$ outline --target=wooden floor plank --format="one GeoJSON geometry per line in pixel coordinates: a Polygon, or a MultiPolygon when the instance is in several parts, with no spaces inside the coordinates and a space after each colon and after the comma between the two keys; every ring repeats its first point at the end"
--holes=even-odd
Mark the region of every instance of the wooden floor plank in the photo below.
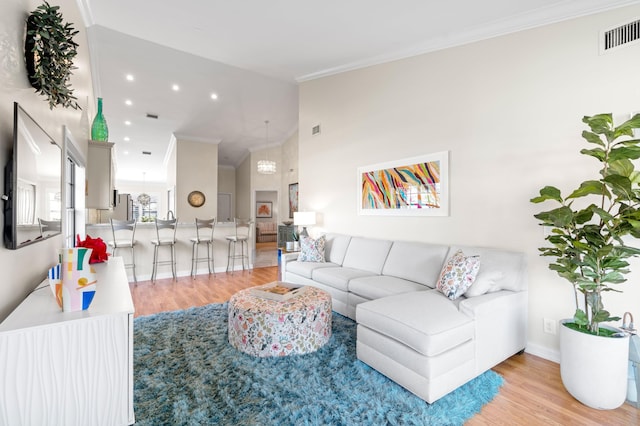
{"type": "MultiPolygon", "coordinates": [[[[467,424],[471,426],[483,426],[576,425],[584,426],[607,425],[640,425],[640,411],[628,403],[615,410],[602,411],[589,408],[579,403],[567,393],[561,382],[558,364],[526,353],[522,355],[515,355],[493,369],[505,378],[505,383],[494,400],[485,406],[480,413],[472,418],[467,424]]],[[[155,284],[148,281],[142,281],[137,284],[130,284],[137,316],[148,315],[160,312],[185,309],[195,306],[226,302],[236,292],[242,289],[270,282],[278,279],[278,267],[267,267],[244,271],[237,271],[233,273],[218,273],[214,275],[199,275],[195,278],[187,277],[157,280],[155,284]]]]}

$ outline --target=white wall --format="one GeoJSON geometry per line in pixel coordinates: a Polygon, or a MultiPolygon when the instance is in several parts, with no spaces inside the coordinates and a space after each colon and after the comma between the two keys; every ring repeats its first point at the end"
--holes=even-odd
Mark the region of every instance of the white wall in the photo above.
{"type": "MultiPolygon", "coordinates": [[[[597,173],[597,164],[577,153],[583,148],[581,116],[609,111],[619,116],[640,110],[640,44],[599,56],[598,39],[600,30],[640,18],[639,5],[432,53],[303,83],[300,87],[299,157],[300,209],[320,211],[325,230],[366,236],[454,244],[489,246],[522,251],[528,256],[530,297],[528,351],[554,359],[557,355],[557,336],[542,333],[543,318],[560,319],[573,315],[570,286],[547,269],[547,261],[537,255],[537,248],[543,244],[543,232],[532,215],[543,208],[528,202],[547,183],[568,190],[597,173]],[[360,166],[446,150],[450,151],[450,217],[391,217],[357,216],[356,204],[358,189],[356,170],[360,166]],[[311,137],[311,127],[321,122],[322,134],[311,137]]],[[[623,285],[625,296],[605,295],[608,309],[618,314],[630,311],[640,318],[640,286],[634,282],[623,285]]]]}
{"type": "Polygon", "coordinates": [[[235,173],[235,168],[228,166],[218,166],[218,192],[227,193],[235,193],[235,181],[236,180],[235,173]]]}
{"type": "Polygon", "coordinates": [[[279,219],[280,221],[292,219],[289,213],[289,184],[298,182],[298,132],[296,132],[282,144],[282,177],[280,195],[280,214],[279,219]]]}
{"type": "Polygon", "coordinates": [[[251,160],[251,155],[248,155],[236,169],[235,182],[236,180],[235,212],[235,216],[239,218],[245,219],[254,217],[252,207],[253,189],[252,191],[251,180],[252,170],[254,170],[253,163],[251,160]]]}
{"type": "MultiPolygon", "coordinates": [[[[24,48],[25,22],[29,13],[43,1],[11,0],[2,0],[0,17],[0,168],[4,168],[10,157],[10,152],[12,148],[13,102],[17,101],[62,147],[62,125],[68,126],[85,158],[87,153],[88,117],[93,117],[95,109],[92,104],[84,117],[81,110],[67,109],[60,107],[50,110],[45,98],[36,94],[28,82],[24,58],[24,48]]],[[[0,268],[3,278],[0,288],[0,320],[4,319],[35,286],[45,278],[47,269],[56,263],[58,249],[64,245],[62,235],[13,251],[0,246],[0,268]]],[[[74,28],[81,32],[73,38],[79,45],[74,64],[79,68],[73,71],[71,85],[81,105],[86,109],[86,98],[91,101],[93,97],[88,50],[84,25],[75,0],[51,0],[50,5],[58,5],[65,21],[73,24],[74,28]]],[[[1,173],[2,186],[4,189],[4,173],[1,173]]]]}
{"type": "Polygon", "coordinates": [[[193,222],[196,217],[202,219],[217,217],[218,169],[218,144],[191,141],[184,139],[178,139],[176,143],[176,216],[180,222],[193,222]],[[201,191],[205,196],[205,204],[200,207],[193,207],[188,202],[188,194],[195,190],[201,191]]]}

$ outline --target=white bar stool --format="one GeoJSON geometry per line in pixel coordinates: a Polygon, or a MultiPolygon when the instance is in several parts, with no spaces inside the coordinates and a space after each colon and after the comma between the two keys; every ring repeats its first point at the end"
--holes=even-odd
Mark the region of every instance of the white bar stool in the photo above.
{"type": "Polygon", "coordinates": [[[154,282],[156,277],[158,265],[164,265],[171,264],[172,268],[172,274],[175,281],[176,277],[175,245],[176,241],[175,237],[177,226],[177,219],[164,220],[160,219],[156,219],[155,224],[157,238],[150,241],[154,246],[154,255],[151,281],[154,282]],[[161,246],[165,246],[170,248],[171,260],[161,261],[158,258],[158,251],[161,246]]]}
{"type": "Polygon", "coordinates": [[[129,248],[131,251],[131,263],[125,263],[125,268],[132,268],[134,280],[135,284],[137,281],[135,266],[135,246],[138,242],[135,240],[136,220],[126,221],[110,219],[112,234],[113,239],[107,243],[112,249],[112,255],[115,256],[118,248],[129,248]]]}
{"type": "Polygon", "coordinates": [[[226,236],[226,240],[228,241],[228,262],[226,271],[229,272],[231,266],[232,274],[235,268],[235,259],[241,259],[242,263],[242,270],[245,270],[245,258],[247,262],[247,268],[248,270],[250,265],[249,252],[249,245],[251,230],[253,224],[253,220],[245,220],[236,218],[234,219],[235,227],[235,233],[231,235],[226,236]],[[237,253],[237,243],[240,243],[240,254],[237,253]]]}
{"type": "Polygon", "coordinates": [[[207,261],[208,271],[209,269],[209,276],[212,272],[212,268],[215,275],[215,265],[213,255],[213,237],[215,226],[217,221],[216,218],[210,219],[195,219],[196,231],[196,236],[190,239],[192,243],[192,255],[191,276],[194,277],[197,273],[197,263],[207,261]],[[200,258],[198,255],[198,248],[201,243],[206,243],[207,254],[207,258],[200,258]]]}

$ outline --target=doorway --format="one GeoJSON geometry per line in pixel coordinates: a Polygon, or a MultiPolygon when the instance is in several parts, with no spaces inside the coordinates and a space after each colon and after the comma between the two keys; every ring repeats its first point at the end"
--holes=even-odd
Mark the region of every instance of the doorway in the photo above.
{"type": "Polygon", "coordinates": [[[233,219],[233,214],[231,206],[232,193],[217,193],[217,218],[219,222],[231,222],[233,219]]]}
{"type": "Polygon", "coordinates": [[[278,191],[262,190],[264,191],[255,191],[255,212],[254,210],[256,224],[255,253],[254,267],[278,266],[277,232],[279,219],[279,202],[278,191]]]}

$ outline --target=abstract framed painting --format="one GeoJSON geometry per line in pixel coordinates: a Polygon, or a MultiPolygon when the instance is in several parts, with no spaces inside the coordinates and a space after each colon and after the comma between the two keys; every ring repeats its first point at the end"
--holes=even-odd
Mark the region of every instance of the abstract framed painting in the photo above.
{"type": "Polygon", "coordinates": [[[436,153],[399,160],[365,166],[358,168],[358,215],[364,215],[423,216],[449,216],[448,160],[449,152],[445,151],[436,153]]]}
{"type": "Polygon", "coordinates": [[[298,211],[298,183],[289,184],[289,218],[293,219],[294,213],[298,211]]]}

